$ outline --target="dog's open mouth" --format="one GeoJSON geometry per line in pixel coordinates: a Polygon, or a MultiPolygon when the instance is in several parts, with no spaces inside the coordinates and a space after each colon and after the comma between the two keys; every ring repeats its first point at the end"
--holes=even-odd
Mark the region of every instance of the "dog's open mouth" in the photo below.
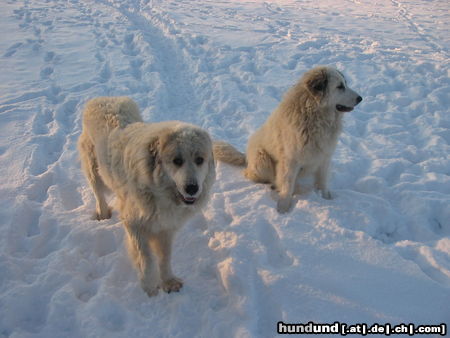
{"type": "Polygon", "coordinates": [[[179,196],[184,203],[188,205],[191,205],[195,203],[197,199],[198,198],[185,196],[183,194],[179,193],[179,196]]]}
{"type": "Polygon", "coordinates": [[[336,105],[336,110],[340,112],[349,112],[353,110],[353,107],[349,107],[342,105],[338,105],[340,104],[336,105]]]}

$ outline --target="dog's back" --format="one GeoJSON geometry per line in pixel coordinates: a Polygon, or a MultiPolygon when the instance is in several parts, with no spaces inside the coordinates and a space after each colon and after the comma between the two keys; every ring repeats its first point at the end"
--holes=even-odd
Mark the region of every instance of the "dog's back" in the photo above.
{"type": "Polygon", "coordinates": [[[105,200],[104,193],[106,186],[104,180],[99,174],[100,171],[104,171],[109,175],[107,149],[107,140],[112,130],[118,127],[123,129],[129,124],[142,121],[137,105],[130,98],[124,97],[100,97],[88,101],[83,112],[83,128],[78,142],[78,146],[82,168],[96,197],[96,218],[99,219],[111,218],[111,212],[105,200]]]}
{"type": "Polygon", "coordinates": [[[121,128],[125,128],[129,123],[142,122],[138,107],[134,101],[127,97],[98,97],[87,102],[83,115],[83,130],[86,131],[94,142],[96,138],[103,137],[109,134],[111,130],[117,127],[121,128]]]}

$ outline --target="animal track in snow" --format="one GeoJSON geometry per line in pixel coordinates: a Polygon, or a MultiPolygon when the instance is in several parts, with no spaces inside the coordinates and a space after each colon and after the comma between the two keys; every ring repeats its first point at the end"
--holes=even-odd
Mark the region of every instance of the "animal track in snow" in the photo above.
{"type": "Polygon", "coordinates": [[[24,44],[25,43],[19,42],[17,43],[15,43],[7,49],[3,56],[6,57],[10,57],[14,55],[24,44]]]}
{"type": "Polygon", "coordinates": [[[31,160],[29,168],[31,175],[38,176],[46,172],[52,164],[54,164],[59,158],[62,152],[62,148],[64,144],[61,136],[55,135],[50,136],[35,136],[34,139],[35,147],[31,155],[31,160]]]}
{"type": "MultiPolygon", "coordinates": [[[[3,75],[12,82],[0,104],[1,139],[0,158],[13,175],[5,184],[10,199],[2,211],[4,236],[0,250],[0,302],[4,310],[0,319],[0,335],[11,336],[144,336],[151,325],[153,333],[190,336],[223,335],[257,337],[270,336],[277,321],[311,317],[321,320],[354,318],[366,322],[383,318],[394,321],[403,316],[424,322],[446,319],[449,244],[445,240],[450,233],[448,206],[448,150],[450,125],[446,109],[449,80],[442,53],[428,44],[398,12],[376,11],[391,1],[366,2],[347,8],[337,2],[310,2],[257,3],[209,2],[202,7],[187,1],[132,1],[26,0],[22,3],[7,0],[0,15],[1,25],[7,32],[0,57],[8,66],[3,75]],[[179,234],[175,244],[174,269],[186,282],[182,292],[175,295],[160,294],[149,301],[143,293],[123,243],[123,231],[115,214],[110,221],[90,221],[88,212],[95,202],[77,162],[76,142],[80,132],[82,106],[87,98],[102,95],[129,95],[139,103],[146,121],[183,119],[206,128],[215,138],[224,140],[243,150],[250,134],[262,124],[300,74],[318,63],[336,64],[365,99],[345,120],[344,130],[333,159],[331,186],[338,196],[332,201],[324,201],[316,192],[300,196],[292,213],[279,217],[267,187],[246,181],[239,169],[217,165],[218,178],[210,202],[205,208],[207,222],[197,219],[179,234]],[[9,68],[15,72],[17,63],[28,66],[21,76],[8,75],[9,68]],[[368,8],[378,15],[372,18],[364,11],[368,8]],[[419,53],[408,51],[412,45],[419,53]]],[[[425,15],[436,2],[423,6],[410,2],[404,7],[420,33],[427,35],[446,52],[445,41],[432,33],[449,14],[425,15]]]]}
{"type": "Polygon", "coordinates": [[[448,59],[449,55],[448,49],[444,49],[441,45],[432,35],[427,33],[415,19],[414,21],[414,16],[410,12],[405,5],[400,2],[395,0],[391,0],[393,5],[398,8],[398,17],[407,24],[409,28],[427,43],[432,48],[437,52],[441,54],[448,59]]]}
{"type": "Polygon", "coordinates": [[[30,184],[26,191],[27,196],[30,200],[41,203],[45,201],[48,197],[48,188],[54,184],[54,174],[51,172],[46,172],[39,177],[34,178],[34,182],[30,184]]]}
{"type": "Polygon", "coordinates": [[[53,117],[51,111],[47,109],[40,108],[40,112],[35,115],[33,119],[32,130],[32,132],[36,135],[44,135],[49,133],[49,126],[52,122],[53,121],[53,117]]]}
{"type": "Polygon", "coordinates": [[[396,248],[403,257],[416,263],[424,273],[432,279],[441,284],[448,286],[450,286],[450,270],[449,257],[448,253],[445,253],[438,250],[431,250],[426,246],[411,244],[407,242],[401,242],[396,244],[396,248]]]}
{"type": "Polygon", "coordinates": [[[85,303],[89,302],[89,300],[97,294],[98,290],[98,284],[91,281],[89,281],[83,280],[79,278],[76,278],[71,281],[71,285],[76,298],[85,303]]]}
{"type": "Polygon", "coordinates": [[[265,253],[267,261],[272,267],[276,268],[280,268],[288,266],[292,264],[293,260],[285,250],[282,246],[280,239],[276,231],[272,225],[263,219],[261,222],[258,222],[258,231],[260,240],[263,245],[265,249],[265,253]]]}
{"type": "Polygon", "coordinates": [[[123,54],[129,56],[137,56],[139,52],[134,41],[135,37],[136,36],[132,33],[130,33],[125,36],[124,41],[123,54]]]}
{"type": "Polygon", "coordinates": [[[49,78],[50,76],[54,71],[53,67],[49,66],[46,66],[42,68],[40,74],[42,80],[49,78]]]}
{"type": "Polygon", "coordinates": [[[66,178],[64,181],[59,184],[57,188],[61,203],[65,210],[73,210],[79,207],[83,204],[80,194],[77,190],[78,186],[77,183],[66,178]]]}

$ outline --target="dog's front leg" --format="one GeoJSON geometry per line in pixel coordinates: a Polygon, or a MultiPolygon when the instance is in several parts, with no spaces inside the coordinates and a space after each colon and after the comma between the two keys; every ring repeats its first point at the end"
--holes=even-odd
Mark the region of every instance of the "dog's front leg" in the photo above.
{"type": "Polygon", "coordinates": [[[278,163],[277,171],[276,176],[276,185],[279,191],[279,199],[277,203],[277,211],[280,213],[286,213],[292,208],[293,194],[295,187],[296,179],[300,169],[300,165],[297,160],[291,159],[284,159],[278,163]]]}
{"type": "Polygon", "coordinates": [[[127,235],[127,244],[130,257],[134,264],[138,270],[141,285],[143,289],[149,297],[157,295],[160,282],[158,267],[156,263],[156,260],[150,248],[149,235],[143,224],[136,222],[125,222],[125,226],[127,235]]]}
{"type": "Polygon", "coordinates": [[[332,199],[332,197],[331,193],[328,189],[327,186],[329,167],[330,163],[330,159],[326,159],[322,163],[317,170],[315,174],[315,182],[314,182],[316,189],[320,190],[323,198],[328,200],[332,199]]]}
{"type": "Polygon", "coordinates": [[[163,290],[169,293],[173,291],[177,292],[182,288],[183,284],[182,280],[174,276],[171,267],[171,262],[172,244],[174,235],[173,231],[162,231],[157,234],[151,236],[150,244],[151,244],[153,250],[157,255],[159,259],[159,265],[162,282],[161,287],[162,285],[163,290]]]}

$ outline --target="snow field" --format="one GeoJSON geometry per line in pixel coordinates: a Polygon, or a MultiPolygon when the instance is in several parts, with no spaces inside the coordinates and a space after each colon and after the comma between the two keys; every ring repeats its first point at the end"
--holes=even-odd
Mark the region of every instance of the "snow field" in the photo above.
{"type": "Polygon", "coordinates": [[[0,159],[1,186],[0,289],[0,337],[90,336],[273,337],[277,321],[292,322],[401,323],[431,324],[450,323],[450,144],[448,3],[437,1],[320,1],[222,2],[208,1],[33,1],[6,1],[1,12],[0,159]],[[337,198],[326,202],[313,191],[299,197],[292,214],[278,216],[269,188],[246,181],[237,169],[218,163],[218,176],[208,208],[178,233],[172,266],[185,283],[181,293],[147,298],[141,290],[123,244],[123,230],[115,212],[111,220],[99,222],[90,220],[95,202],[80,171],[76,148],[82,108],[88,98],[104,95],[128,95],[138,102],[146,122],[176,119],[201,125],[216,138],[226,140],[243,150],[250,134],[262,124],[286,91],[305,71],[318,64],[333,64],[346,74],[349,84],[365,98],[361,105],[345,117],[345,127],[333,158],[331,187],[337,198]]]}

